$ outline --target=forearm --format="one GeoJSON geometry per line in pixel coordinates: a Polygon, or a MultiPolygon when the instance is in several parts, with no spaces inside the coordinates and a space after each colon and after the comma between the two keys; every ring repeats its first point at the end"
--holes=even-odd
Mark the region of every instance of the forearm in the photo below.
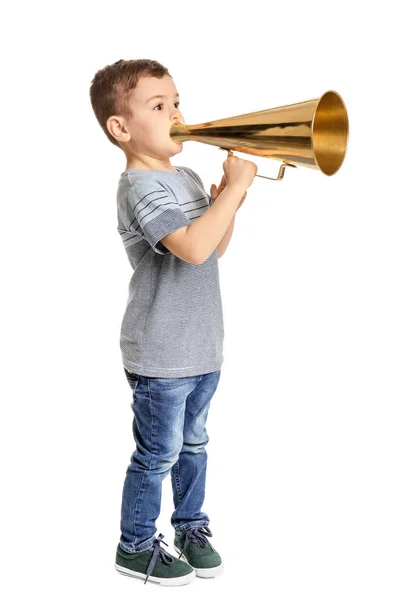
{"type": "Polygon", "coordinates": [[[192,256],[196,257],[196,262],[200,263],[204,262],[221,242],[231,225],[235,215],[237,209],[246,190],[239,186],[226,186],[213,203],[203,215],[197,219],[187,228],[186,235],[189,236],[189,244],[192,249],[192,256]]]}
{"type": "Polygon", "coordinates": [[[228,246],[230,242],[234,227],[235,221],[235,216],[234,216],[227,230],[220,243],[219,243],[217,247],[218,253],[218,258],[221,258],[228,246]]]}

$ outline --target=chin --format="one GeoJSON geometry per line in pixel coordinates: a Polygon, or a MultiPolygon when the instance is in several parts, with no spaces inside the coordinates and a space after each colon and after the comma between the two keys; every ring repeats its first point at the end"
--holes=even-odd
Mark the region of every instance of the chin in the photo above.
{"type": "Polygon", "coordinates": [[[174,147],[173,145],[175,151],[174,152],[173,154],[175,155],[181,152],[182,152],[183,146],[183,144],[181,143],[177,143],[173,142],[174,147]]]}

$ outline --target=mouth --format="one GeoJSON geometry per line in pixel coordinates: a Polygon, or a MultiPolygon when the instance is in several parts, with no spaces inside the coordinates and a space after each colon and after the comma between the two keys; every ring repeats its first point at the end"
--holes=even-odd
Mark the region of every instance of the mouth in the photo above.
{"type": "Polygon", "coordinates": [[[174,126],[180,125],[183,123],[179,122],[174,122],[170,127],[169,132],[169,136],[172,142],[177,145],[180,146],[182,146],[182,142],[181,141],[177,141],[173,138],[171,134],[174,130],[174,126]]]}

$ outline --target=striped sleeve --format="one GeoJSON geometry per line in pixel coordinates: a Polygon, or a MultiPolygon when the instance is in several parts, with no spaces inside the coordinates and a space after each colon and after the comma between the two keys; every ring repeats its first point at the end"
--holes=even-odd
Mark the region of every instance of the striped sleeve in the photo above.
{"type": "Polygon", "coordinates": [[[149,179],[136,180],[129,191],[128,197],[128,201],[132,211],[132,221],[128,229],[137,231],[151,246],[156,253],[164,255],[172,253],[159,241],[165,236],[184,226],[189,226],[190,222],[183,212],[174,196],[164,188],[156,181],[149,179]]]}

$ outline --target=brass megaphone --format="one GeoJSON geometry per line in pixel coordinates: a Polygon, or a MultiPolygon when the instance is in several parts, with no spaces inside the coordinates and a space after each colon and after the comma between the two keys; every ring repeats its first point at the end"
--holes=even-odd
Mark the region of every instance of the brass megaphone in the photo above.
{"type": "Polygon", "coordinates": [[[326,175],[332,175],[338,171],[343,162],[346,153],[349,127],[347,111],[344,103],[339,94],[332,90],[326,92],[319,98],[298,103],[193,125],[178,123],[171,125],[170,136],[173,141],[178,142],[192,140],[216,146],[232,155],[232,150],[254,155],[275,159],[282,162],[277,179],[256,174],[256,176],[274,180],[282,180],[286,167],[302,166],[319,170],[326,175]]]}

